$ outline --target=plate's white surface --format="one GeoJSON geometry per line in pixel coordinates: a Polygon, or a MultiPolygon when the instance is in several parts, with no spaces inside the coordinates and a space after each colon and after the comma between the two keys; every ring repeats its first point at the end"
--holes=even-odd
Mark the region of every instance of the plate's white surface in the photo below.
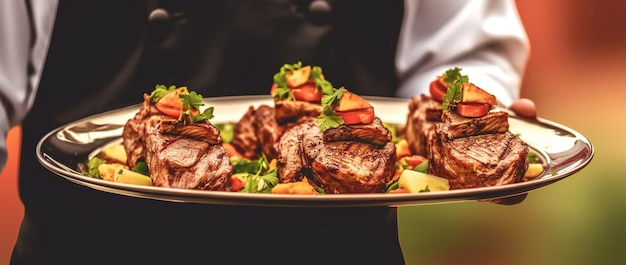
{"type": "MultiPolygon", "coordinates": [[[[352,194],[330,195],[283,195],[206,191],[142,186],[111,182],[84,176],[78,172],[78,163],[85,162],[89,156],[106,145],[120,141],[123,124],[137,112],[139,104],[85,118],[61,127],[47,134],[39,143],[36,150],[38,158],[42,165],[58,175],[68,180],[97,190],[124,195],[170,201],[233,205],[297,207],[370,206],[391,206],[494,199],[525,193],[556,182],[579,171],[590,162],[594,154],[593,146],[584,136],[573,130],[557,123],[540,118],[536,121],[521,119],[512,114],[509,119],[510,131],[518,135],[530,146],[532,151],[540,155],[546,168],[542,176],[530,181],[500,186],[411,194],[352,194]]],[[[213,106],[215,118],[210,121],[214,123],[238,121],[250,105],[273,104],[270,96],[235,96],[204,99],[205,106],[213,106]]],[[[404,124],[408,110],[408,100],[402,99],[375,97],[366,97],[376,109],[376,113],[384,122],[404,124]]]]}

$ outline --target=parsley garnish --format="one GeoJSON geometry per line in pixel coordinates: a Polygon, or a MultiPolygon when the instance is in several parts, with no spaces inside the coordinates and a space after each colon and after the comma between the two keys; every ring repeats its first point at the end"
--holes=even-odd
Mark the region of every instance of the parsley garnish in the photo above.
{"type": "Polygon", "coordinates": [[[325,131],[331,128],[335,128],[339,126],[344,123],[344,119],[336,114],[333,108],[338,104],[341,97],[347,91],[344,87],[337,89],[330,87],[323,91],[324,93],[321,100],[321,104],[323,108],[323,111],[317,119],[317,123],[322,131],[325,131]]]}
{"type": "Polygon", "coordinates": [[[302,64],[303,63],[299,62],[294,64],[285,64],[280,68],[279,72],[274,75],[273,80],[277,86],[275,90],[273,95],[274,99],[279,100],[296,100],[291,90],[287,85],[286,79],[286,74],[299,69],[302,68],[302,64]]]}
{"type": "Polygon", "coordinates": [[[316,121],[322,131],[325,131],[331,128],[335,128],[339,126],[344,123],[344,119],[337,115],[336,115],[334,111],[330,106],[325,106],[327,107],[324,107],[323,111],[316,121]]]}
{"type": "Polygon", "coordinates": [[[448,84],[448,88],[446,93],[443,97],[444,101],[442,104],[443,111],[446,111],[449,107],[453,107],[462,100],[462,83],[469,83],[469,79],[467,75],[461,75],[461,68],[456,67],[448,70],[444,73],[444,81],[448,84]]]}
{"type": "MultiPolygon", "coordinates": [[[[191,122],[195,123],[199,122],[208,121],[214,117],[213,113],[214,109],[213,107],[209,107],[202,112],[198,114],[191,110],[199,110],[201,106],[204,106],[203,100],[203,96],[199,94],[194,91],[187,93],[180,93],[179,96],[182,107],[182,114],[180,118],[184,120],[191,119],[191,122]]],[[[151,100],[155,103],[162,99],[165,95],[179,88],[175,85],[166,86],[157,84],[154,89],[150,95],[151,100]]]]}
{"type": "Polygon", "coordinates": [[[171,85],[168,87],[164,86],[166,85],[161,85],[157,84],[155,87],[155,90],[152,91],[150,95],[151,100],[156,103],[157,102],[164,96],[177,88],[175,85],[171,85]]]}

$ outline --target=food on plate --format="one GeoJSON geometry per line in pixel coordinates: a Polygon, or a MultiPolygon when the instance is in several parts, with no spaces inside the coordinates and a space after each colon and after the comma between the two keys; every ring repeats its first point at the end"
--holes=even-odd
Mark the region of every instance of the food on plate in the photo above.
{"type": "Polygon", "coordinates": [[[509,131],[508,113],[494,109],[495,97],[469,81],[459,68],[452,68],[431,82],[430,95],[415,96],[409,102],[405,124],[386,124],[376,114],[374,106],[365,98],[343,87],[335,88],[325,79],[320,67],[297,64],[284,64],[275,75],[270,91],[274,104],[250,105],[238,121],[214,124],[208,121],[213,117],[213,107],[201,109],[204,104],[202,96],[183,87],[157,85],[151,93],[143,95],[144,100],[136,114],[124,124],[121,143],[108,145],[88,161],[81,169],[87,175],[109,181],[131,184],[175,188],[254,193],[291,194],[409,193],[441,191],[509,184],[533,179],[543,174],[545,169],[540,158],[516,135],[509,131]]]}
{"type": "Polygon", "coordinates": [[[422,95],[411,98],[408,107],[409,111],[407,115],[407,121],[405,127],[404,139],[406,140],[408,148],[414,154],[418,154],[426,157],[428,153],[428,144],[434,133],[434,128],[436,123],[441,122],[442,108],[441,102],[436,100],[432,97],[422,94],[422,95]]]}
{"type": "Polygon", "coordinates": [[[280,139],[278,156],[277,160],[278,174],[281,183],[288,183],[300,181],[306,179],[329,194],[360,193],[383,193],[394,176],[396,159],[396,151],[391,132],[386,128],[378,117],[346,123],[342,117],[336,114],[336,110],[347,112],[372,108],[370,104],[361,97],[349,92],[344,88],[339,88],[324,94],[322,101],[323,112],[316,121],[302,123],[288,129],[280,139]]]}
{"type": "Polygon", "coordinates": [[[262,153],[270,160],[277,157],[278,140],[286,129],[297,124],[315,119],[322,111],[320,103],[324,89],[332,89],[332,85],[324,79],[321,68],[317,66],[303,66],[301,62],[293,64],[284,64],[274,76],[270,93],[274,100],[274,106],[262,105],[257,107],[249,106],[247,111],[235,125],[235,134],[232,146],[247,159],[258,159],[262,153]]]}
{"type": "Polygon", "coordinates": [[[398,180],[398,185],[399,189],[406,189],[407,192],[414,193],[436,191],[446,191],[450,189],[450,185],[448,179],[412,170],[404,170],[400,176],[398,180]]]}
{"type": "Polygon", "coordinates": [[[135,116],[127,121],[123,130],[123,144],[127,154],[127,165],[132,168],[141,162],[145,162],[147,166],[149,175],[154,186],[175,188],[209,190],[224,190],[232,173],[233,169],[226,151],[222,144],[219,130],[208,121],[213,117],[213,108],[209,107],[200,113],[200,108],[203,104],[201,95],[194,92],[189,92],[186,87],[182,87],[157,85],[155,89],[150,95],[144,94],[144,102],[135,116]]]}
{"type": "MultiPolygon", "coordinates": [[[[443,79],[448,86],[447,92],[443,96],[441,122],[437,122],[434,127],[434,131],[426,143],[429,163],[429,174],[449,179],[450,189],[458,189],[500,185],[513,183],[521,181],[529,165],[528,154],[530,148],[520,139],[509,131],[508,122],[508,113],[500,111],[492,112],[490,111],[496,103],[495,97],[477,86],[469,82],[469,78],[460,73],[460,67],[446,71],[443,79]]],[[[440,76],[435,82],[441,83],[442,78],[440,76]]]]}
{"type": "Polygon", "coordinates": [[[139,173],[128,169],[123,168],[118,170],[117,170],[114,175],[114,181],[117,182],[121,183],[141,185],[148,186],[153,186],[153,182],[151,178],[148,176],[139,173]]]}

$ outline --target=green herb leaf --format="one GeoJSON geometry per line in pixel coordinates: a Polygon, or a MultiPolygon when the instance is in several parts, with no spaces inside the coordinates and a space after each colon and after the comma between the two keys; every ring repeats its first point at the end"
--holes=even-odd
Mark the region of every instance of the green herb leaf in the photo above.
{"type": "Polygon", "coordinates": [[[88,176],[99,179],[101,179],[98,167],[105,162],[105,160],[98,157],[93,157],[93,158],[89,160],[87,164],[88,170],[87,175],[88,173],[88,176]]]}
{"type": "Polygon", "coordinates": [[[321,130],[321,131],[325,131],[331,128],[335,128],[339,126],[344,123],[344,122],[343,118],[335,114],[334,110],[330,107],[328,106],[324,108],[324,109],[320,116],[319,115],[316,121],[321,130]]]}
{"type": "Polygon", "coordinates": [[[155,87],[155,91],[154,89],[149,96],[152,101],[152,102],[156,102],[160,100],[164,95],[176,89],[177,88],[175,85],[171,85],[168,87],[167,87],[164,85],[157,84],[155,87]]]}
{"type": "Polygon", "coordinates": [[[446,71],[444,74],[444,81],[448,84],[448,88],[446,93],[443,97],[444,101],[442,104],[443,111],[446,111],[448,108],[453,107],[462,100],[462,83],[469,83],[469,78],[465,75],[461,75],[461,68],[456,67],[446,71]]]}
{"type": "Polygon", "coordinates": [[[413,168],[413,171],[415,171],[423,173],[428,174],[428,168],[429,164],[428,160],[426,160],[421,163],[413,168]]]}
{"type": "Polygon", "coordinates": [[[137,172],[144,175],[149,176],[149,170],[146,162],[140,161],[141,162],[137,162],[137,163],[131,170],[135,172],[137,172]]]}
{"type": "Polygon", "coordinates": [[[274,93],[274,100],[296,100],[292,92],[288,87],[286,81],[286,74],[299,69],[302,68],[302,62],[298,62],[294,64],[285,64],[280,68],[278,73],[275,74],[273,78],[274,83],[277,85],[276,89],[274,93]]]}

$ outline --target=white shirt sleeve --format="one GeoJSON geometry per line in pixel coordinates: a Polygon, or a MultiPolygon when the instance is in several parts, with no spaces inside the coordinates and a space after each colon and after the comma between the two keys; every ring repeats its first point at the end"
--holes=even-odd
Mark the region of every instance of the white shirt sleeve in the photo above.
{"type": "Polygon", "coordinates": [[[9,130],[23,119],[33,102],[38,84],[50,39],[53,23],[56,13],[57,1],[41,0],[34,0],[30,1],[0,1],[0,39],[4,41],[0,48],[0,169],[4,168],[7,158],[6,137],[9,130]]]}
{"type": "Polygon", "coordinates": [[[530,45],[513,0],[476,0],[468,1],[446,0],[427,0],[421,1],[405,0],[405,13],[399,40],[396,60],[400,84],[397,96],[406,98],[421,94],[429,94],[428,87],[430,82],[450,68],[461,67],[463,74],[468,75],[469,81],[494,95],[501,104],[508,106],[519,97],[521,81],[530,50],[530,45]]]}

